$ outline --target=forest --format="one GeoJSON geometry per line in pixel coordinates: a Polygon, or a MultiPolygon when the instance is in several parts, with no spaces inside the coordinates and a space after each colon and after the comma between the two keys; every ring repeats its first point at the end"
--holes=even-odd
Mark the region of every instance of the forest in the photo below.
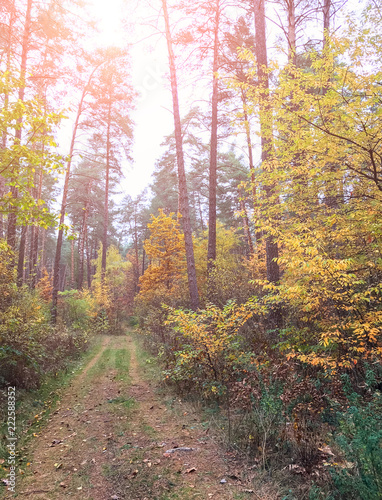
{"type": "MultiPolygon", "coordinates": [[[[355,3],[337,0],[201,0],[121,2],[122,35],[119,44],[97,43],[103,32],[94,16],[96,0],[1,0],[0,15],[0,386],[30,391],[85,352],[96,334],[121,335],[133,328],[160,365],[162,382],[182,397],[195,398],[217,413],[220,427],[225,427],[227,445],[273,477],[283,470],[283,499],[375,500],[382,499],[382,162],[382,4],[377,0],[355,3]],[[166,65],[164,84],[171,116],[171,133],[162,136],[161,151],[141,193],[128,186],[131,169],[143,169],[145,158],[134,157],[134,132],[139,123],[140,89],[133,83],[134,47],[144,39],[149,51],[161,51],[166,65]]],[[[151,119],[157,129],[165,129],[152,112],[151,119]]],[[[148,133],[147,150],[153,147],[148,133]]]]}

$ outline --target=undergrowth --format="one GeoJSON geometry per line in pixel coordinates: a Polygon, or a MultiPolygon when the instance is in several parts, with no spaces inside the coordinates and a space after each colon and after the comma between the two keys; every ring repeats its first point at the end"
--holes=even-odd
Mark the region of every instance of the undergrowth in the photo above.
{"type": "MultiPolygon", "coordinates": [[[[25,473],[29,458],[27,452],[30,441],[37,437],[48,420],[60,399],[62,392],[68,385],[73,378],[86,366],[87,362],[99,352],[101,348],[102,337],[94,337],[91,342],[91,346],[89,350],[83,353],[81,357],[76,359],[67,359],[65,365],[59,371],[44,376],[38,389],[20,389],[16,391],[16,429],[17,441],[16,450],[17,454],[16,459],[19,473],[25,473]]],[[[0,420],[2,423],[0,429],[1,436],[0,443],[0,478],[5,477],[7,472],[7,458],[8,460],[6,417],[7,404],[5,391],[0,393],[1,410],[0,411],[0,420]]]]}

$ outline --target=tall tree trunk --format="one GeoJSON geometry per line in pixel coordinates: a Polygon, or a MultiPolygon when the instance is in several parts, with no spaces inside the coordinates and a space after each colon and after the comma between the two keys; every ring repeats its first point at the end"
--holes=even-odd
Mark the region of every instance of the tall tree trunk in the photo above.
{"type": "MultiPolygon", "coordinates": [[[[25,24],[23,38],[23,43],[21,65],[20,78],[22,81],[22,86],[19,91],[19,100],[23,102],[25,93],[25,84],[24,80],[26,75],[27,60],[29,48],[29,42],[31,27],[31,18],[32,0],[28,0],[27,7],[25,24]]],[[[27,227],[23,227],[21,233],[19,249],[17,271],[17,283],[19,287],[24,283],[24,262],[26,245],[27,227]]],[[[20,127],[16,131],[16,136],[17,142],[21,142],[21,125],[22,117],[20,120],[20,127]]],[[[16,213],[14,213],[14,223],[16,223],[16,213]]],[[[15,194],[17,199],[19,193],[15,194]]]]}
{"type": "Polygon", "coordinates": [[[73,289],[75,288],[75,268],[74,270],[75,264],[75,260],[74,255],[75,247],[74,238],[71,242],[71,270],[70,277],[70,288],[73,289]]]}
{"type": "MultiPolygon", "coordinates": [[[[29,42],[31,26],[31,20],[32,0],[28,0],[26,9],[24,29],[22,43],[22,47],[20,71],[20,75],[21,85],[19,89],[19,94],[18,96],[20,101],[24,101],[25,89],[25,79],[29,46],[29,42]]],[[[17,218],[16,207],[10,211],[8,216],[7,241],[10,246],[13,250],[16,250],[16,232],[17,218]]],[[[17,279],[18,284],[22,284],[22,273],[20,277],[19,271],[23,269],[23,265],[25,246],[25,241],[20,244],[19,259],[17,279]],[[19,263],[21,259],[22,264],[19,263]]],[[[21,143],[22,123],[22,117],[20,117],[18,121],[18,127],[15,134],[15,143],[21,143]]],[[[17,187],[13,186],[11,187],[12,199],[18,199],[18,191],[17,187]]],[[[25,238],[26,234],[22,232],[22,238],[25,238]]]]}
{"type": "Polygon", "coordinates": [[[324,0],[323,11],[323,47],[325,48],[327,42],[326,38],[329,34],[330,24],[330,11],[332,0],[324,0]]]}
{"type": "Polygon", "coordinates": [[[178,174],[179,196],[179,202],[181,211],[182,219],[181,219],[184,236],[187,266],[188,281],[191,307],[195,311],[199,306],[199,298],[197,284],[192,234],[188,193],[187,188],[184,161],[183,144],[178,96],[178,90],[175,60],[169,21],[169,17],[166,0],[162,0],[163,13],[164,17],[169,60],[171,84],[175,133],[178,174]]]}
{"type": "MultiPolygon", "coordinates": [[[[38,246],[40,230],[39,226],[31,226],[31,234],[30,257],[30,275],[29,279],[31,288],[34,289],[36,285],[37,276],[38,254],[38,246]]],[[[38,186],[35,196],[36,200],[41,199],[42,194],[43,176],[43,172],[41,167],[38,174],[38,186]]]]}
{"type": "Polygon", "coordinates": [[[200,197],[200,193],[201,192],[197,191],[198,203],[199,214],[201,227],[201,231],[203,234],[204,230],[204,225],[202,209],[201,204],[200,197]]]}
{"type": "MultiPolygon", "coordinates": [[[[245,127],[247,144],[249,164],[251,180],[252,190],[253,205],[257,219],[260,217],[260,208],[258,203],[257,196],[256,177],[254,164],[253,159],[253,149],[251,137],[251,129],[248,115],[247,106],[247,99],[246,94],[244,89],[242,89],[241,94],[243,110],[244,122],[245,127]]],[[[252,254],[254,253],[254,249],[251,236],[249,231],[249,240],[248,241],[250,253],[252,254]]],[[[262,235],[261,231],[255,232],[255,242],[258,243],[260,242],[262,235]]],[[[249,230],[249,224],[247,229],[249,230]]]]}
{"type": "Polygon", "coordinates": [[[91,247],[89,241],[89,235],[87,230],[86,241],[86,250],[87,270],[87,281],[89,291],[91,287],[92,278],[91,265],[91,247]]]}
{"type": "Polygon", "coordinates": [[[242,216],[244,224],[244,229],[247,240],[249,257],[250,257],[254,254],[254,250],[251,233],[250,230],[248,217],[244,198],[244,193],[239,193],[240,196],[241,194],[240,203],[240,208],[243,215],[242,216]]]}
{"type": "Polygon", "coordinates": [[[111,111],[112,103],[109,97],[108,110],[107,124],[106,145],[106,170],[105,187],[104,210],[104,223],[103,232],[102,255],[102,260],[101,269],[102,267],[101,277],[102,287],[105,283],[107,250],[108,242],[108,231],[109,209],[109,187],[110,165],[110,157],[111,145],[110,141],[111,119],[111,111]]]}
{"type": "MultiPolygon", "coordinates": [[[[7,42],[6,53],[7,54],[6,61],[6,75],[10,69],[11,65],[11,59],[12,39],[13,29],[15,17],[15,9],[14,0],[10,4],[10,14],[9,21],[7,42]]],[[[0,213],[0,238],[4,238],[5,234],[4,220],[3,213],[0,213]]],[[[7,130],[6,127],[2,134],[1,147],[4,151],[7,146],[7,130]]],[[[0,174],[0,197],[4,196],[5,190],[5,178],[0,174]]],[[[9,101],[9,95],[6,93],[4,96],[3,108],[4,110],[8,109],[9,101]]]]}
{"type": "Polygon", "coordinates": [[[137,220],[137,207],[134,207],[134,240],[135,260],[134,279],[134,281],[135,279],[134,288],[136,295],[139,291],[139,285],[140,271],[139,266],[140,268],[139,257],[138,241],[137,220]]]}
{"type": "Polygon", "coordinates": [[[24,279],[24,260],[26,244],[27,230],[28,226],[24,225],[23,225],[21,229],[20,241],[19,248],[19,256],[17,268],[17,284],[19,287],[23,285],[24,279]]]}
{"type": "Polygon", "coordinates": [[[46,229],[42,229],[42,234],[41,253],[40,268],[41,270],[45,268],[46,268],[47,263],[46,262],[46,250],[45,252],[46,244],[47,231],[46,229]]]}
{"type": "MultiPolygon", "coordinates": [[[[258,84],[261,90],[260,99],[260,124],[261,146],[261,160],[264,164],[271,158],[273,145],[272,140],[272,114],[269,102],[269,85],[267,56],[266,35],[265,12],[264,0],[255,0],[254,6],[256,54],[257,66],[257,74],[258,84]]],[[[266,237],[266,260],[267,280],[272,283],[279,283],[280,275],[279,265],[276,260],[278,257],[278,245],[273,236],[268,234],[266,237]]],[[[272,330],[281,327],[281,311],[276,307],[271,313],[269,317],[269,325],[272,330]]],[[[266,197],[269,204],[273,204],[274,185],[265,186],[266,197]]]]}
{"type": "Polygon", "coordinates": [[[253,199],[254,205],[256,201],[256,190],[255,175],[255,171],[253,159],[253,149],[251,137],[251,129],[248,115],[247,106],[247,99],[246,94],[244,89],[242,89],[241,94],[243,110],[244,123],[246,135],[248,153],[249,165],[251,179],[253,199]]]}
{"type": "MultiPolygon", "coordinates": [[[[265,13],[264,0],[256,0],[254,5],[255,23],[256,56],[257,62],[257,73],[258,83],[262,89],[260,107],[260,123],[261,145],[261,157],[262,163],[267,162],[271,157],[273,145],[270,132],[272,120],[271,110],[269,104],[269,85],[267,55],[266,38],[265,13]]],[[[278,282],[280,277],[279,266],[275,260],[278,256],[278,245],[270,234],[266,238],[266,249],[267,279],[272,283],[278,282]]],[[[273,185],[265,187],[267,199],[272,203],[273,185]]]]}
{"type": "Polygon", "coordinates": [[[87,240],[87,224],[89,209],[89,199],[91,188],[92,181],[90,181],[87,187],[87,197],[85,201],[84,209],[83,214],[83,218],[81,226],[79,241],[79,258],[78,279],[78,283],[77,285],[79,290],[81,290],[83,286],[84,273],[85,251],[85,244],[87,240]]]}
{"type": "Polygon", "coordinates": [[[65,214],[67,202],[71,165],[79,121],[82,112],[83,102],[85,95],[85,89],[84,89],[77,112],[77,114],[73,130],[68,161],[66,166],[66,170],[64,184],[60,213],[59,226],[54,263],[53,278],[52,303],[52,308],[51,312],[52,318],[52,323],[56,325],[57,317],[57,309],[58,293],[60,290],[60,266],[63,237],[64,231],[62,227],[65,221],[65,214]]]}
{"type": "Polygon", "coordinates": [[[142,256],[142,275],[144,274],[145,270],[145,254],[146,256],[145,251],[143,247],[142,256]]]}
{"type": "Polygon", "coordinates": [[[287,0],[286,4],[287,6],[288,28],[288,62],[296,66],[296,21],[295,4],[295,0],[287,0]]]}
{"type": "Polygon", "coordinates": [[[213,74],[212,89],[211,112],[212,110],[211,125],[210,154],[209,177],[209,217],[208,238],[207,265],[208,275],[210,276],[212,270],[216,259],[216,204],[217,182],[217,155],[218,141],[217,137],[218,127],[218,78],[217,74],[218,68],[219,44],[220,5],[220,0],[216,0],[215,5],[214,39],[213,56],[213,74]]]}

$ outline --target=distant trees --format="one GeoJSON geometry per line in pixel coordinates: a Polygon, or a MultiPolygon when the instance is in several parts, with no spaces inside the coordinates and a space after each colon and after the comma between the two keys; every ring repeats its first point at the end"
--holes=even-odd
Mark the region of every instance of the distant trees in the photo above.
{"type": "MultiPolygon", "coordinates": [[[[125,66],[121,64],[120,59],[125,58],[125,54],[113,49],[96,54],[87,80],[83,84],[82,92],[78,106],[76,119],[72,134],[72,138],[66,170],[63,198],[61,203],[60,226],[57,243],[54,269],[52,315],[53,321],[55,321],[59,283],[59,274],[64,223],[72,161],[79,130],[86,131],[92,135],[92,140],[90,144],[95,150],[88,153],[95,164],[102,163],[105,168],[104,201],[103,210],[103,251],[102,268],[104,273],[106,266],[106,261],[109,209],[110,176],[112,171],[120,173],[120,163],[122,156],[129,158],[129,153],[132,137],[132,126],[130,115],[132,104],[133,93],[129,84],[125,66]]],[[[83,251],[81,259],[83,263],[83,251]]]]}

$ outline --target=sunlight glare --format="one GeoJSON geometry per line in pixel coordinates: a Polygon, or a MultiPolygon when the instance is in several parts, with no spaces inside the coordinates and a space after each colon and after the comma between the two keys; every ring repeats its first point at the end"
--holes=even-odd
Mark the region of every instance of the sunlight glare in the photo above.
{"type": "Polygon", "coordinates": [[[96,20],[99,31],[97,35],[97,45],[105,47],[106,46],[123,46],[125,39],[122,22],[126,8],[126,2],[123,0],[88,0],[88,4],[91,15],[96,20]]]}

